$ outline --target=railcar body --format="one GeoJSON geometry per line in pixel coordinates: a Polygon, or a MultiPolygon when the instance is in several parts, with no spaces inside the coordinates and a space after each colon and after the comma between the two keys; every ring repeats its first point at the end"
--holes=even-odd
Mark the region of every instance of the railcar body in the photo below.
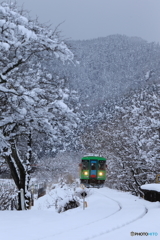
{"type": "Polygon", "coordinates": [[[103,186],[106,179],[106,158],[101,157],[97,156],[86,156],[81,159],[81,163],[79,164],[80,168],[80,182],[87,187],[98,187],[98,188],[103,186]]]}

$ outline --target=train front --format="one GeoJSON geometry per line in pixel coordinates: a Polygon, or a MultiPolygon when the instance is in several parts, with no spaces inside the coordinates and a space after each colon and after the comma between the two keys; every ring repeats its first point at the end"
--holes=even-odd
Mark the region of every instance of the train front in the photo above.
{"type": "Polygon", "coordinates": [[[82,158],[80,166],[80,182],[87,187],[101,187],[103,186],[106,179],[106,158],[94,156],[87,156],[82,158]]]}

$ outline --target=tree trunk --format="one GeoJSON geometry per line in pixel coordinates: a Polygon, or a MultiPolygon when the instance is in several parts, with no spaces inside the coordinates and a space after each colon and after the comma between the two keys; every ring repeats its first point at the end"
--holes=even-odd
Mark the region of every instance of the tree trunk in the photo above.
{"type": "Polygon", "coordinates": [[[27,164],[25,163],[21,160],[14,140],[12,141],[11,142],[11,154],[9,155],[4,156],[5,159],[9,166],[11,173],[13,179],[19,191],[18,198],[18,210],[29,209],[30,205],[30,194],[28,190],[29,188],[29,182],[30,178],[28,162],[27,164]],[[24,194],[24,206],[23,208],[22,191],[24,194]],[[23,192],[22,190],[23,188],[23,192]]]}

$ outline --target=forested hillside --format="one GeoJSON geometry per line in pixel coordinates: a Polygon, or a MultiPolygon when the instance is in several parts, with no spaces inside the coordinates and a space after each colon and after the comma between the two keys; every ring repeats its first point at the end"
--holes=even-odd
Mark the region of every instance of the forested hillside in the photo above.
{"type": "Polygon", "coordinates": [[[139,38],[134,38],[119,35],[115,35],[104,38],[82,41],[69,41],[75,56],[74,62],[60,67],[59,64],[52,61],[46,66],[52,71],[56,71],[59,75],[64,76],[68,79],[68,84],[69,88],[76,90],[81,106],[78,111],[81,122],[78,127],[78,133],[77,138],[82,153],[94,152],[107,157],[108,161],[108,176],[107,185],[116,188],[133,192],[134,194],[138,194],[140,185],[149,182],[154,182],[157,173],[160,173],[160,161],[159,157],[160,141],[160,123],[159,119],[160,101],[160,48],[159,44],[153,43],[149,43],[139,38]]]}
{"type": "Polygon", "coordinates": [[[100,105],[105,101],[112,102],[119,99],[131,89],[137,89],[158,80],[160,73],[160,48],[159,44],[153,43],[148,43],[140,38],[123,36],[121,35],[112,35],[107,37],[90,40],[80,41],[71,41],[69,42],[71,49],[75,56],[75,62],[66,64],[62,67],[59,63],[54,60],[49,63],[47,61],[47,66],[52,71],[57,73],[62,77],[67,77],[69,85],[72,89],[77,90],[80,97],[80,101],[82,105],[82,109],[91,109],[95,106],[100,105]]]}

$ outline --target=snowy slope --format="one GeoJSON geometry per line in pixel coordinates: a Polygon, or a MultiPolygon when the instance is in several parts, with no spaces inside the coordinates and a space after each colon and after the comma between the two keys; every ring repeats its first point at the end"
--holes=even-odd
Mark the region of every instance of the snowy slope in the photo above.
{"type": "MultiPolygon", "coordinates": [[[[100,240],[113,239],[126,240],[131,239],[130,232],[144,232],[155,234],[156,239],[160,239],[160,202],[152,203],[126,193],[106,188],[101,189],[93,189],[89,197],[85,198],[89,206],[84,210],[81,206],[75,209],[70,210],[60,214],[55,211],[53,206],[47,210],[46,206],[49,205],[50,199],[51,196],[47,195],[37,200],[34,207],[29,211],[5,211],[1,212],[0,225],[1,239],[12,240],[42,240],[40,239],[49,240],[84,240],[91,239],[100,240]]],[[[147,236],[147,239],[154,239],[153,236],[147,236]]]]}

